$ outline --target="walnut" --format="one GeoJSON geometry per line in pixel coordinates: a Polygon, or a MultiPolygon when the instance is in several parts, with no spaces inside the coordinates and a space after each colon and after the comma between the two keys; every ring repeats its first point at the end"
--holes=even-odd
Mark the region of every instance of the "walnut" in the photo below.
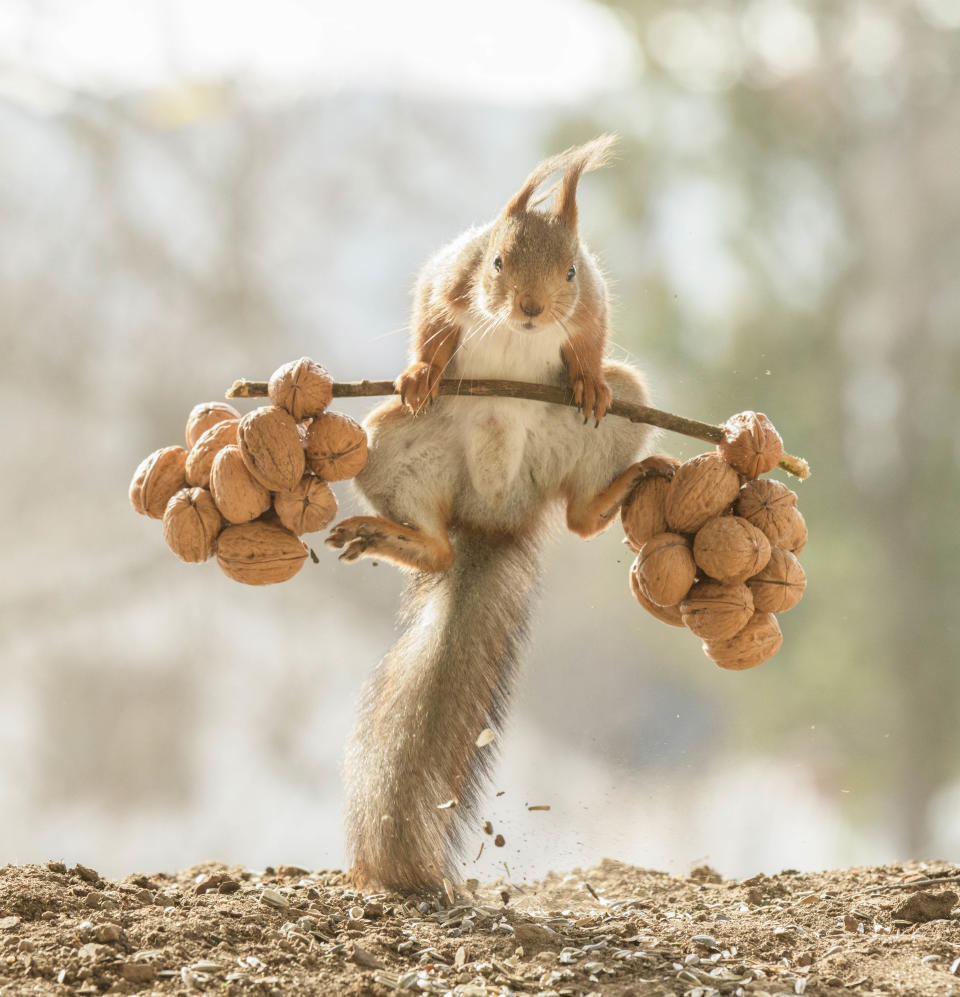
{"type": "Polygon", "coordinates": [[[757,479],[744,484],[741,489],[734,508],[736,514],[746,519],[763,532],[772,545],[786,546],[784,541],[793,536],[797,527],[796,518],[799,514],[797,508],[797,494],[778,481],[767,479],[757,479]]]}
{"type": "Polygon", "coordinates": [[[748,585],[753,594],[755,607],[759,612],[780,613],[789,610],[799,602],[805,590],[806,578],[802,567],[793,553],[775,546],[771,551],[770,560],[764,569],[749,580],[748,585]]]}
{"type": "Polygon", "coordinates": [[[641,475],[621,507],[621,522],[627,538],[627,545],[636,554],[644,543],[657,533],[667,532],[667,527],[664,509],[666,496],[674,473],[681,462],[665,455],[657,455],[640,463],[647,465],[640,473],[641,475]]]}
{"type": "Polygon", "coordinates": [[[355,420],[341,413],[327,412],[313,420],[307,431],[306,456],[310,469],[325,481],[342,480],[356,476],[364,467],[367,457],[367,439],[365,431],[355,420]]]}
{"type": "Polygon", "coordinates": [[[802,514],[796,509],[793,519],[793,525],[789,536],[782,539],[781,546],[797,555],[802,551],[806,544],[808,535],[805,520],[802,514]]]}
{"type": "Polygon", "coordinates": [[[257,520],[252,522],[227,527],[220,536],[217,546],[217,561],[223,572],[233,580],[249,585],[264,585],[282,582],[291,578],[301,569],[308,553],[308,548],[292,533],[283,527],[257,520]]]}
{"type": "Polygon", "coordinates": [[[707,522],[697,533],[693,543],[693,552],[696,563],[710,578],[729,583],[742,582],[762,570],[769,560],[771,546],[766,536],[748,521],[738,516],[719,516],[707,522]]]}
{"type": "Polygon", "coordinates": [[[209,491],[205,488],[195,487],[181,489],[169,501],[163,517],[162,530],[165,541],[177,557],[184,561],[192,563],[203,562],[211,556],[218,535],[222,527],[222,519],[209,491]]]}
{"type": "Polygon", "coordinates": [[[332,379],[324,367],[305,357],[284,365],[274,372],[269,381],[268,392],[271,402],[287,411],[299,422],[306,418],[322,414],[332,399],[332,379]]]}
{"type": "Polygon", "coordinates": [[[733,636],[747,624],[754,612],[754,599],[750,589],[742,583],[727,584],[709,579],[705,579],[694,584],[687,596],[680,604],[679,609],[683,623],[696,635],[707,640],[727,639],[733,636]]]}
{"type": "Polygon", "coordinates": [[[769,659],[781,648],[783,638],[775,616],[769,613],[755,612],[746,625],[733,637],[723,640],[711,640],[703,642],[702,647],[705,654],[721,667],[730,670],[744,670],[755,666],[769,659]]]}
{"type": "Polygon", "coordinates": [[[652,602],[659,606],[674,606],[684,598],[695,580],[696,568],[688,539],[677,534],[666,532],[654,536],[642,546],[637,556],[636,567],[638,582],[644,595],[652,602]]]}
{"type": "Polygon", "coordinates": [[[649,613],[659,620],[670,625],[678,627],[683,627],[679,608],[675,606],[659,606],[648,599],[641,588],[638,571],[638,565],[639,557],[633,561],[629,574],[630,589],[637,600],[649,613]]]}
{"type": "Polygon", "coordinates": [[[273,499],[274,508],[283,525],[296,535],[322,530],[333,520],[338,508],[336,499],[328,484],[312,474],[307,473],[293,490],[288,492],[275,492],[273,499]]]}
{"type": "Polygon", "coordinates": [[[157,519],[162,519],[169,499],[178,491],[187,485],[185,470],[187,452],[180,446],[171,446],[157,450],[142,461],[136,470],[129,488],[129,498],[136,512],[157,519]]]}
{"type": "Polygon", "coordinates": [[[239,423],[235,420],[223,420],[213,425],[201,434],[187,455],[186,464],[186,477],[189,485],[206,488],[209,486],[210,472],[215,455],[226,446],[236,444],[239,423]]]}
{"type": "Polygon", "coordinates": [[[232,524],[244,523],[255,519],[271,507],[271,493],[248,472],[237,445],[231,445],[224,448],[215,455],[210,474],[210,490],[217,506],[225,519],[232,524]]]}
{"type": "Polygon", "coordinates": [[[716,452],[701,454],[681,464],[677,470],[666,498],[665,511],[667,523],[671,530],[680,533],[695,533],[708,520],[723,513],[737,497],[740,484],[737,472],[716,452]]]}
{"type": "Polygon", "coordinates": [[[187,449],[192,448],[204,433],[219,422],[232,420],[239,421],[240,413],[232,406],[224,402],[213,401],[197,404],[190,412],[186,426],[186,435],[187,449]]]}
{"type": "Polygon", "coordinates": [[[723,439],[718,445],[718,451],[733,468],[747,479],[753,479],[775,468],[784,453],[781,437],[766,415],[746,410],[731,417],[725,424],[723,439]]]}
{"type": "Polygon", "coordinates": [[[276,406],[264,406],[246,414],[239,424],[238,439],[241,454],[246,467],[257,481],[271,491],[287,491],[293,489],[299,481],[305,471],[305,459],[296,422],[288,412],[276,406]]]}

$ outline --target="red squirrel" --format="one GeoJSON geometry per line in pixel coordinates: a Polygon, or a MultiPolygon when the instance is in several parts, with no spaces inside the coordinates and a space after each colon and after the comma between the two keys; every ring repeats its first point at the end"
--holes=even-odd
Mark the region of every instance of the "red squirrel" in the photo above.
{"type": "Polygon", "coordinates": [[[352,881],[361,888],[437,891],[445,880],[458,881],[456,863],[466,832],[479,829],[479,805],[494,756],[493,745],[476,747],[481,730],[502,729],[526,632],[537,571],[537,546],[553,509],[564,508],[568,529],[587,539],[607,528],[642,472],[639,460],[650,441],[650,427],[612,416],[604,418],[612,395],[645,405],[648,393],[639,370],[603,359],[608,333],[608,300],[604,276],[578,235],[577,187],[582,174],[606,164],[614,138],[603,136],[541,162],[493,222],[466,232],[425,263],[415,287],[411,364],[397,379],[398,396],[380,405],[368,416],[369,458],[355,484],[376,515],[351,517],[335,525],[326,541],[349,563],[365,556],[392,562],[413,575],[401,614],[407,629],[379,665],[365,689],[345,765],[348,798],[347,829],[352,881]],[[440,377],[511,379],[572,386],[577,408],[511,398],[438,396],[440,377]],[[561,174],[556,186],[535,200],[539,189],[555,174],[561,174]]]}

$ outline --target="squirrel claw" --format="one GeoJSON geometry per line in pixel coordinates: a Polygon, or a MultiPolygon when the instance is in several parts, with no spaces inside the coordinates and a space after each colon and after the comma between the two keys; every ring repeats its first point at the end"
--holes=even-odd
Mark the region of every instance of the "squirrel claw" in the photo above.
{"type": "Polygon", "coordinates": [[[326,545],[336,549],[344,549],[339,559],[346,560],[355,560],[370,544],[373,533],[367,526],[353,524],[346,520],[332,528],[329,534],[324,541],[326,545]]]}
{"type": "Polygon", "coordinates": [[[347,562],[351,562],[359,559],[370,544],[369,538],[361,537],[356,537],[346,543],[338,559],[347,562]]]}
{"type": "Polygon", "coordinates": [[[327,536],[324,540],[325,545],[337,549],[341,548],[347,543],[347,538],[339,529],[335,528],[328,537],[327,536]]]}
{"type": "Polygon", "coordinates": [[[583,407],[584,384],[582,379],[578,378],[573,382],[573,397],[575,405],[578,411],[581,411],[583,407]]]}
{"type": "Polygon", "coordinates": [[[654,454],[645,458],[636,465],[637,472],[636,483],[652,475],[657,475],[672,478],[679,464],[678,460],[668,454],[654,454]]]}
{"type": "Polygon", "coordinates": [[[332,528],[324,542],[329,546],[341,550],[339,560],[349,563],[356,561],[369,552],[371,556],[375,555],[387,538],[385,534],[375,518],[358,516],[345,519],[332,528]]]}
{"type": "Polygon", "coordinates": [[[588,422],[591,415],[595,418],[597,426],[607,412],[612,400],[612,394],[605,381],[583,372],[573,383],[574,398],[578,409],[584,416],[584,425],[588,422]]]}

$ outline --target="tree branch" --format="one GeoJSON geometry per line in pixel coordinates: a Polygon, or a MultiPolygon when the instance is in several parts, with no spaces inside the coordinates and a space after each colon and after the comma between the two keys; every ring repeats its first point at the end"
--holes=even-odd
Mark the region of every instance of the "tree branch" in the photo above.
{"type": "Polygon", "coordinates": [[[914,889],[930,886],[937,886],[946,883],[960,883],[960,876],[953,876],[942,876],[920,879],[909,880],[901,883],[880,885],[869,888],[856,896],[860,896],[893,890],[914,889]]]}
{"type": "MultiPolygon", "coordinates": [[[[568,406],[574,405],[572,389],[544,384],[493,379],[465,380],[449,378],[439,381],[439,392],[443,395],[514,397],[568,406]]],[[[650,407],[614,400],[607,412],[613,415],[652,425],[714,444],[722,439],[723,427],[690,419],[650,407]]],[[[393,395],[397,393],[393,381],[363,381],[354,382],[333,382],[333,397],[359,397],[393,395]]],[[[267,381],[236,380],[226,394],[227,398],[267,397],[267,381]]],[[[801,480],[810,476],[809,466],[805,459],[785,454],[778,466],[801,480]]]]}

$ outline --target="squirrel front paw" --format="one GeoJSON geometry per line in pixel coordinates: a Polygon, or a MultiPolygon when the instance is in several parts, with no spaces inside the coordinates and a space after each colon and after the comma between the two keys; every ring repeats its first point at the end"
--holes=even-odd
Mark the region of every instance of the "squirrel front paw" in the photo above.
{"type": "Polygon", "coordinates": [[[612,392],[601,374],[593,374],[582,369],[571,373],[571,383],[576,404],[583,411],[585,423],[593,414],[597,425],[606,413],[612,401],[612,392]]]}
{"type": "Polygon", "coordinates": [[[403,405],[415,413],[426,407],[430,402],[438,397],[439,391],[440,371],[427,362],[419,361],[414,363],[396,379],[395,384],[403,405]]]}

